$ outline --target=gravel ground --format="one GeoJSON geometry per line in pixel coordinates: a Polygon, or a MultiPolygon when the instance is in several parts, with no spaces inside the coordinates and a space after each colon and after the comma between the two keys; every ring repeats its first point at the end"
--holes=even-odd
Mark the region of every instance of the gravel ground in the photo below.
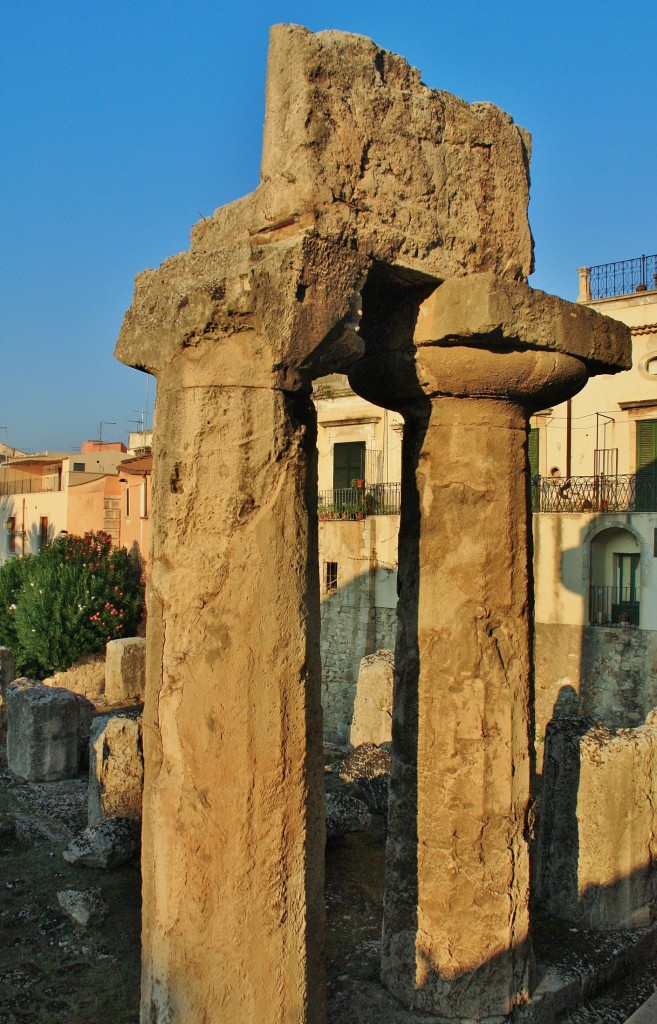
{"type": "MultiPolygon", "coordinates": [[[[30,784],[12,777],[0,760],[0,1024],[137,1024],[139,976],[139,872],[137,862],[109,873],[71,867],[62,860],[61,851],[86,822],[86,778],[51,784],[30,784]],[[57,904],[56,894],[59,889],[99,887],[111,909],[108,919],[100,928],[81,929],[66,917],[57,904]]],[[[426,1016],[409,1012],[394,1001],[378,982],[385,845],[385,820],[375,815],[373,827],[366,833],[348,835],[328,842],[326,859],[328,1015],[331,1024],[429,1024],[426,1016]]],[[[595,963],[603,972],[613,952],[622,952],[629,942],[628,933],[598,933],[577,931],[549,921],[537,924],[535,940],[539,978],[553,968],[573,978],[595,963]]],[[[570,1015],[550,1018],[547,1024],[622,1024],[657,989],[657,966],[653,946],[623,971],[618,981],[570,1015]]]]}

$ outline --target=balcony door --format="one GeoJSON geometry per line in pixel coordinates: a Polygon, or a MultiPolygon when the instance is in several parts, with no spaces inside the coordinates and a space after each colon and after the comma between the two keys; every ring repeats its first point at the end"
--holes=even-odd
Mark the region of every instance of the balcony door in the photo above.
{"type": "Polygon", "coordinates": [[[334,444],[333,479],[333,490],[340,490],[352,487],[352,480],[362,480],[365,476],[365,458],[366,442],[356,442],[338,443],[334,444]]]}
{"type": "Polygon", "coordinates": [[[640,579],[639,554],[614,553],[614,600],[612,606],[612,622],[626,622],[639,626],[640,579]]]}

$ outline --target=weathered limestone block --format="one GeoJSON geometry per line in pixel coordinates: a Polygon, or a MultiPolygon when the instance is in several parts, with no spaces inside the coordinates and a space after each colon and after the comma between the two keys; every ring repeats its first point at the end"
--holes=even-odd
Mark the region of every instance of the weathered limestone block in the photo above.
{"type": "Polygon", "coordinates": [[[121,817],[137,821],[141,820],[143,784],[143,761],[141,715],[125,713],[96,716],[91,727],[89,755],[88,826],[95,826],[106,818],[121,817]]]}
{"type": "Polygon", "coordinates": [[[105,676],[104,689],[107,700],[114,702],[126,700],[143,700],[145,688],[146,640],[138,636],[110,641],[106,646],[105,676]]]}
{"type": "Polygon", "coordinates": [[[0,724],[6,723],[6,705],[5,696],[7,687],[16,677],[16,668],[15,657],[12,651],[6,647],[0,647],[0,724]]]}
{"type": "Polygon", "coordinates": [[[105,658],[103,654],[93,654],[85,657],[65,671],[56,673],[44,680],[45,685],[60,687],[79,694],[92,701],[104,693],[105,679],[105,658]]]}
{"type": "Polygon", "coordinates": [[[63,689],[48,687],[23,677],[8,685],[6,693],[8,718],[7,747],[8,768],[10,772],[29,781],[53,781],[75,777],[80,769],[80,707],[77,695],[63,689]]]}
{"type": "Polygon", "coordinates": [[[393,674],[394,676],[394,653],[390,651],[378,651],[374,654],[368,655],[361,660],[350,737],[351,744],[356,747],[364,743],[380,744],[391,741],[393,674]]]}
{"type": "Polygon", "coordinates": [[[657,716],[654,711],[643,727],[613,731],[582,718],[561,718],[550,721],[546,734],[543,792],[541,802],[539,899],[548,912],[587,928],[613,929],[649,923],[657,890],[657,716]]]}

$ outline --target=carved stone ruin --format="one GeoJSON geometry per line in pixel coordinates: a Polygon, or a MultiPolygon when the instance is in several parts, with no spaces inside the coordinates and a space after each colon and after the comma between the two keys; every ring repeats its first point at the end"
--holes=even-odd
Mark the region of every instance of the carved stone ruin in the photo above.
{"type": "Polygon", "coordinates": [[[258,189],[194,226],[190,250],[139,276],[117,347],[118,359],[157,375],[152,551],[148,611],[143,872],[144,879],[142,1020],[154,1024],[217,1020],[315,1024],[325,1021],[322,781],[315,420],[310,394],[313,377],[347,371],[356,393],[405,415],[399,613],[382,981],[405,1005],[451,1020],[502,1019],[531,992],[526,821],[530,789],[529,725],[530,695],[527,427],[530,413],[575,393],[591,375],[630,366],[629,330],[619,323],[528,287],[533,245],[527,219],[529,136],[501,110],[424,87],[415,68],[363,37],[277,25],[271,34],[261,179],[258,189]]]}

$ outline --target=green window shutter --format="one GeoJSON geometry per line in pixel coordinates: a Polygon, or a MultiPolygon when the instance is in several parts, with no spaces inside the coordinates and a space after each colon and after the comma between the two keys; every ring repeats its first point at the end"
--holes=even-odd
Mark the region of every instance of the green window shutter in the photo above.
{"type": "Polygon", "coordinates": [[[530,475],[532,478],[539,475],[539,428],[531,428],[529,432],[528,443],[528,453],[530,469],[530,475]]]}
{"type": "Polygon", "coordinates": [[[657,511],[657,420],[637,420],[636,425],[636,501],[635,506],[637,511],[657,511]]]}
{"type": "Polygon", "coordinates": [[[365,442],[349,442],[347,443],[335,443],[334,448],[333,479],[333,489],[349,488],[353,479],[364,479],[365,465],[365,442]]]}
{"type": "Polygon", "coordinates": [[[637,444],[636,459],[637,471],[645,468],[655,463],[657,456],[657,420],[639,420],[636,424],[636,438],[637,444]]]}

